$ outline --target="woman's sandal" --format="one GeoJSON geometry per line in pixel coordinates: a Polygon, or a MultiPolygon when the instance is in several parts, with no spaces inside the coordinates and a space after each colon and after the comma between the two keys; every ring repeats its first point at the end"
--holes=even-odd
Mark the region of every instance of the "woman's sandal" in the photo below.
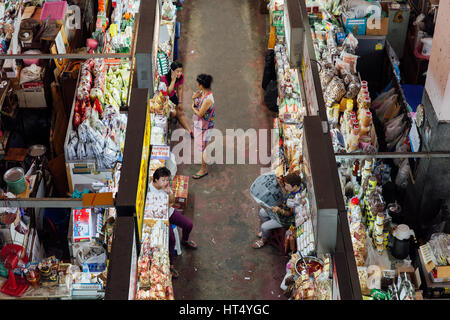
{"type": "Polygon", "coordinates": [[[265,241],[262,239],[258,239],[260,240],[256,240],[253,244],[252,246],[254,249],[258,249],[264,246],[265,245],[265,241]]]}
{"type": "Polygon", "coordinates": [[[201,175],[197,174],[195,174],[191,177],[194,179],[202,179],[200,178],[204,177],[208,175],[208,172],[205,173],[201,175]]]}
{"type": "Polygon", "coordinates": [[[186,247],[186,248],[193,249],[197,249],[197,245],[194,241],[190,240],[186,242],[182,242],[182,245],[186,247]]]}
{"type": "Polygon", "coordinates": [[[175,266],[171,266],[170,269],[171,274],[173,279],[177,279],[179,277],[179,273],[178,272],[174,267],[175,266]]]}

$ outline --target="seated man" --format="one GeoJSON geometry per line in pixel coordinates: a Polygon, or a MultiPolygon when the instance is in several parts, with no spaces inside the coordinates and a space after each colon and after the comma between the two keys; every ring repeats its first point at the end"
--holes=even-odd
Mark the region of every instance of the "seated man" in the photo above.
{"type": "Polygon", "coordinates": [[[261,208],[259,214],[262,222],[261,227],[261,231],[256,235],[260,238],[253,243],[252,247],[256,249],[263,247],[269,238],[270,230],[284,227],[288,229],[291,225],[295,225],[295,213],[293,208],[288,207],[287,203],[289,199],[294,199],[298,193],[302,192],[302,182],[300,177],[296,174],[290,173],[284,179],[284,186],[282,181],[278,180],[284,195],[281,205],[270,208],[278,216],[280,223],[269,216],[265,210],[261,208]]]}

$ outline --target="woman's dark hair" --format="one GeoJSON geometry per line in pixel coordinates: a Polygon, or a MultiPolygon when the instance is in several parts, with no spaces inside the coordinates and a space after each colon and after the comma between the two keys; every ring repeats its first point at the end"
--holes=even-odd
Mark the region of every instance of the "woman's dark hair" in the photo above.
{"type": "Polygon", "coordinates": [[[179,68],[183,68],[183,67],[182,63],[177,61],[173,61],[170,66],[169,70],[167,74],[169,81],[170,81],[172,74],[172,72],[179,68]]]}
{"type": "Polygon", "coordinates": [[[211,75],[203,74],[201,74],[197,76],[197,82],[206,89],[210,89],[213,79],[211,75]]]}
{"type": "Polygon", "coordinates": [[[157,168],[153,175],[153,182],[155,182],[161,178],[166,177],[170,177],[171,175],[171,173],[169,169],[165,167],[157,168]]]}
{"type": "Polygon", "coordinates": [[[296,186],[300,186],[302,185],[302,181],[299,175],[292,173],[288,173],[290,174],[286,175],[284,179],[285,183],[286,183],[294,187],[296,186]]]}

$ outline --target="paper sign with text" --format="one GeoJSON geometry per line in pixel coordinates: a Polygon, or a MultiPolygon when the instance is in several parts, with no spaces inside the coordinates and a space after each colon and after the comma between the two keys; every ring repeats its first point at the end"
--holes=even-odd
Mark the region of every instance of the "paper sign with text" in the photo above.
{"type": "Polygon", "coordinates": [[[170,159],[170,147],[168,146],[157,145],[153,145],[152,148],[151,155],[151,159],[166,160],[170,159]]]}

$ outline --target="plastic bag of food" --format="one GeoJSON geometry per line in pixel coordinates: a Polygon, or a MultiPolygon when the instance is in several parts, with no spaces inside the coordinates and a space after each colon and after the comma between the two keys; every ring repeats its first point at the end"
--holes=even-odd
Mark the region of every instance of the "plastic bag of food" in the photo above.
{"type": "Polygon", "coordinates": [[[335,73],[333,69],[322,69],[322,70],[319,74],[321,82],[321,86],[325,89],[334,77],[335,75],[335,73]]]}
{"type": "Polygon", "coordinates": [[[337,58],[335,62],[335,65],[337,70],[342,78],[344,79],[347,74],[351,74],[352,72],[350,64],[348,62],[344,62],[344,61],[338,58],[337,58]]]}
{"type": "Polygon", "coordinates": [[[406,126],[406,122],[402,120],[404,119],[403,115],[401,115],[387,122],[385,128],[385,139],[387,143],[394,141],[402,134],[406,126]]]}
{"type": "Polygon", "coordinates": [[[95,58],[92,70],[93,74],[97,77],[102,74],[106,72],[106,67],[105,60],[102,58],[95,58]]]}
{"type": "Polygon", "coordinates": [[[86,120],[82,122],[78,128],[78,134],[79,142],[84,143],[86,143],[88,140],[88,133],[87,135],[88,128],[88,120],[87,122],[86,120]]]}
{"type": "Polygon", "coordinates": [[[345,86],[343,82],[339,77],[335,76],[328,85],[326,89],[325,94],[326,100],[331,100],[336,102],[340,102],[340,100],[345,96],[346,92],[345,86]]]}
{"type": "Polygon", "coordinates": [[[345,51],[342,51],[341,56],[342,57],[340,57],[342,61],[349,64],[350,66],[351,73],[355,74],[357,72],[357,68],[356,70],[358,56],[351,54],[345,51]]]}
{"type": "Polygon", "coordinates": [[[163,4],[161,11],[161,18],[164,20],[172,21],[173,20],[176,7],[173,5],[172,1],[165,1],[163,4]]]}
{"type": "Polygon", "coordinates": [[[358,41],[354,35],[350,32],[345,39],[343,43],[343,46],[344,50],[349,49],[350,49],[353,51],[355,51],[358,46],[358,41]]]}
{"type": "Polygon", "coordinates": [[[345,98],[350,99],[355,99],[357,96],[361,88],[360,82],[358,81],[352,81],[348,84],[347,88],[347,92],[345,96],[345,98]]]}
{"type": "Polygon", "coordinates": [[[76,160],[77,158],[78,136],[74,136],[69,142],[67,148],[68,156],[69,160],[76,160]]]}
{"type": "Polygon", "coordinates": [[[372,102],[372,108],[375,110],[379,109],[388,98],[395,94],[395,90],[396,89],[392,88],[391,89],[381,94],[375,99],[372,102]]]}
{"type": "Polygon", "coordinates": [[[365,266],[376,265],[382,268],[386,269],[390,269],[391,267],[391,262],[388,255],[387,251],[385,250],[381,253],[377,251],[372,242],[372,239],[369,237],[366,238],[367,244],[366,243],[367,249],[367,258],[365,264],[365,266]]]}
{"type": "Polygon", "coordinates": [[[86,158],[85,144],[81,142],[79,144],[78,142],[77,151],[77,158],[81,160],[87,159],[86,158]]]}
{"type": "MultiPolygon", "coordinates": [[[[385,115],[387,114],[388,116],[393,114],[398,109],[397,107],[397,103],[398,95],[396,94],[392,94],[394,95],[389,96],[377,110],[376,108],[376,115],[383,124],[386,120],[390,120],[392,117],[388,119],[386,119],[385,115]]],[[[399,109],[396,113],[398,114],[399,109]]]]}
{"type": "Polygon", "coordinates": [[[86,155],[87,159],[94,159],[95,157],[93,150],[92,143],[90,142],[85,145],[85,147],[86,155]]]}

